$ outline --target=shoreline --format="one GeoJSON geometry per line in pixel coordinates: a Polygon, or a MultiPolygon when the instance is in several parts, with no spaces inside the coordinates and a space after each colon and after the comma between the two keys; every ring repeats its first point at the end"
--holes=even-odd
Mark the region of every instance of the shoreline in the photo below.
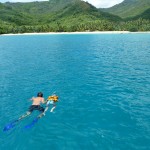
{"type": "Polygon", "coordinates": [[[1,34],[0,36],[10,36],[19,35],[17,36],[22,35],[55,35],[59,34],[57,35],[62,34],[150,34],[150,31],[144,32],[146,31],[142,32],[137,32],[123,31],[92,31],[94,32],[86,31],[88,32],[84,31],[86,32],[47,32],[35,33],[37,32],[33,33],[20,33],[12,34],[14,33],[5,34],[1,34]]]}

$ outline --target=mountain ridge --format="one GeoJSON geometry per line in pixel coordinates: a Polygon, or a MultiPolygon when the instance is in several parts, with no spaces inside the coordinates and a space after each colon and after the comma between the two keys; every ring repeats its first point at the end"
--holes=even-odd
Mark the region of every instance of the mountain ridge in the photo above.
{"type": "MultiPolygon", "coordinates": [[[[4,3],[0,3],[0,34],[9,33],[18,33],[41,32],[59,32],[92,31],[150,31],[149,8],[142,13],[133,18],[133,17],[128,19],[123,19],[116,15],[105,12],[100,9],[98,9],[92,5],[87,2],[80,0],[50,0],[52,1],[39,2],[17,3],[9,3],[11,2],[4,3]]],[[[136,0],[132,0],[132,2],[134,1],[136,0]]]]}
{"type": "MultiPolygon", "coordinates": [[[[2,9],[0,9],[0,19],[7,22],[14,22],[18,24],[16,25],[30,25],[34,22],[36,24],[44,23],[47,23],[49,19],[50,20],[56,21],[57,20],[63,18],[68,15],[72,15],[76,13],[76,14],[81,15],[93,16],[93,20],[96,19],[100,19],[114,21],[122,20],[119,17],[99,10],[97,8],[90,4],[86,2],[79,0],[57,0],[57,2],[53,0],[49,1],[51,2],[41,2],[21,3],[6,3],[3,5],[1,5],[2,9]],[[66,2],[63,6],[61,5],[63,1],[66,2]],[[63,10],[67,11],[67,14],[63,12],[65,11],[63,10]],[[24,20],[28,20],[26,24],[24,20]],[[52,8],[53,7],[52,11],[50,8],[52,8]],[[55,5],[58,4],[57,6],[55,5]],[[20,19],[20,23],[19,21],[20,19]]],[[[87,19],[88,21],[88,16],[87,19]]]]}
{"type": "Polygon", "coordinates": [[[122,18],[129,18],[137,16],[141,14],[145,11],[150,8],[150,0],[124,0],[123,2],[118,4],[114,6],[113,7],[100,9],[101,10],[105,12],[111,13],[112,14],[117,15],[122,18]]]}

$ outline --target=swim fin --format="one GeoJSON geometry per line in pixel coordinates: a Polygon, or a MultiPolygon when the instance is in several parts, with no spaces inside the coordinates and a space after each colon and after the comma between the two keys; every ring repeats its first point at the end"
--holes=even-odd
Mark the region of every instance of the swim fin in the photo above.
{"type": "Polygon", "coordinates": [[[19,120],[14,120],[14,121],[8,124],[4,127],[3,131],[7,131],[13,128],[19,120]]]}
{"type": "Polygon", "coordinates": [[[24,129],[28,129],[33,127],[38,121],[39,118],[37,116],[32,122],[24,127],[24,129]]]}

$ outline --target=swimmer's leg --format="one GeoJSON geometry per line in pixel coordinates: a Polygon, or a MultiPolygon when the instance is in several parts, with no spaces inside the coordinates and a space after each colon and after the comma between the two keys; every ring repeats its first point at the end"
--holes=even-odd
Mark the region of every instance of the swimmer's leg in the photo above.
{"type": "Polygon", "coordinates": [[[56,107],[55,105],[53,108],[52,106],[52,110],[51,108],[50,112],[53,112],[56,107]]]}
{"type": "Polygon", "coordinates": [[[48,109],[50,107],[47,106],[44,111],[43,113],[44,113],[45,116],[45,113],[48,109]]]}
{"type": "Polygon", "coordinates": [[[44,112],[40,114],[40,116],[39,114],[37,118],[39,119],[43,117],[45,115],[44,112]]]}
{"type": "Polygon", "coordinates": [[[39,119],[45,115],[45,113],[48,109],[48,107],[45,108],[45,110],[42,106],[41,108],[40,106],[39,111],[43,112],[37,117],[39,119]]]}
{"type": "Polygon", "coordinates": [[[20,117],[19,117],[18,121],[21,120],[26,117],[30,115],[32,113],[29,111],[28,110],[25,114],[20,117]]]}

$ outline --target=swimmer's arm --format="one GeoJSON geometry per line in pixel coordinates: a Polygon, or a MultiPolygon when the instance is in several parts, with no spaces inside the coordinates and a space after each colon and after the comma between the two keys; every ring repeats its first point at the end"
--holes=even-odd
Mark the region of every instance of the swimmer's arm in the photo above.
{"type": "Polygon", "coordinates": [[[46,100],[44,99],[42,103],[44,104],[48,102],[47,98],[46,100]]]}
{"type": "Polygon", "coordinates": [[[29,100],[34,100],[35,97],[33,97],[29,100]]]}
{"type": "Polygon", "coordinates": [[[48,101],[43,98],[41,102],[44,104],[47,103],[47,102],[48,101]]]}

